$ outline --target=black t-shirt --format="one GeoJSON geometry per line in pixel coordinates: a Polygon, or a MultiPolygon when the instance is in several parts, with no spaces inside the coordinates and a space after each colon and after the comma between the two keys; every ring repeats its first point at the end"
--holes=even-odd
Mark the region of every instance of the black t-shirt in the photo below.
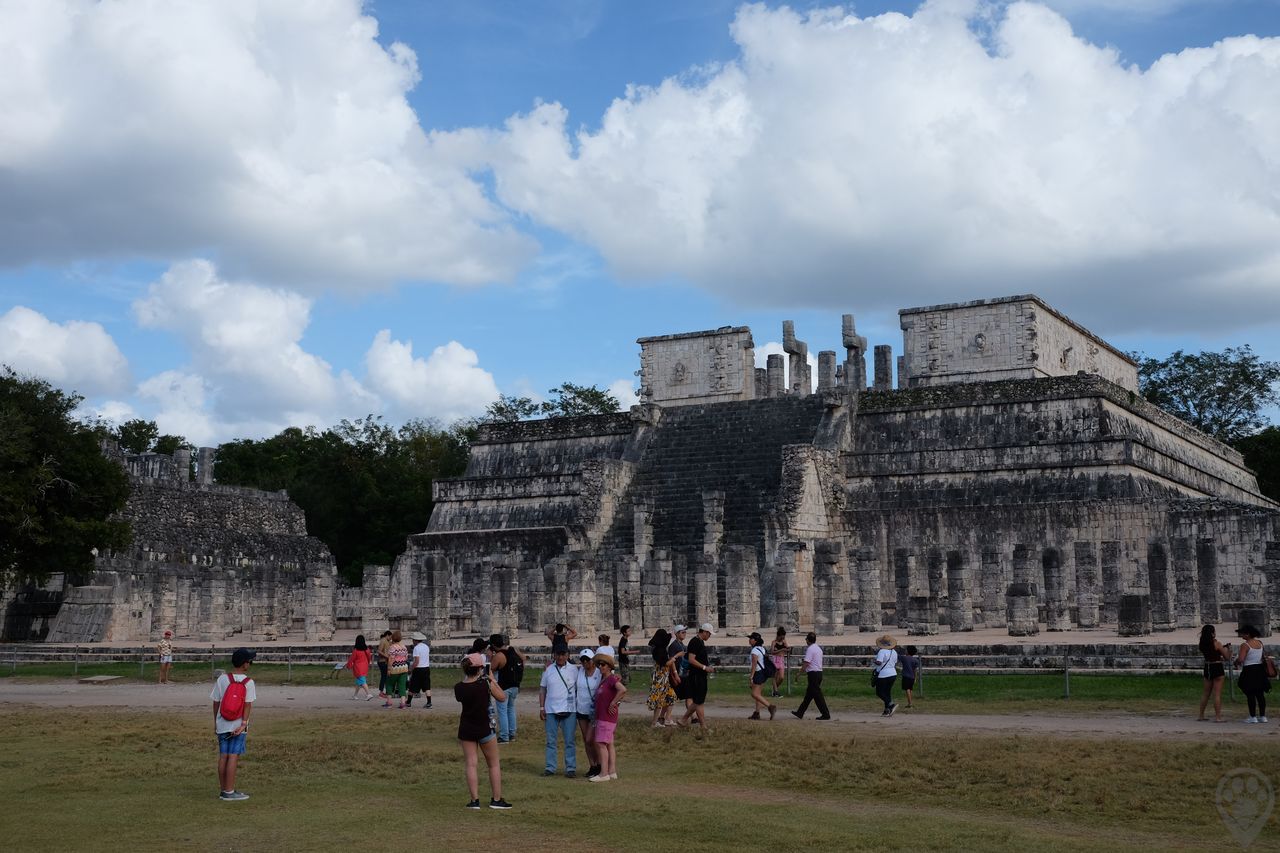
{"type": "Polygon", "coordinates": [[[480,741],[492,733],[489,714],[489,700],[490,696],[488,683],[481,678],[473,682],[457,682],[454,689],[456,699],[462,706],[457,737],[461,740],[480,741]]]}
{"type": "Polygon", "coordinates": [[[505,666],[496,673],[498,686],[504,690],[521,686],[524,672],[524,665],[520,660],[513,647],[508,647],[502,651],[506,660],[505,666]]]}
{"type": "MultiPolygon", "coordinates": [[[[697,660],[698,663],[705,667],[709,665],[708,651],[705,643],[700,637],[696,636],[688,642],[686,656],[697,660]]],[[[701,669],[695,668],[695,671],[701,672],[701,669]]]]}

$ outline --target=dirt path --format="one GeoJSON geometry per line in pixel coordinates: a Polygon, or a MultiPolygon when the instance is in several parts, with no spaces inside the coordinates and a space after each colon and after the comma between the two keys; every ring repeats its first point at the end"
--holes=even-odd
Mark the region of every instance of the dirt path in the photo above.
{"type": "MultiPolygon", "coordinates": [[[[779,706],[773,725],[822,727],[847,736],[875,731],[932,735],[963,733],[988,736],[1018,734],[1094,739],[1135,738],[1200,740],[1220,737],[1260,739],[1264,742],[1280,744],[1280,713],[1269,724],[1245,725],[1239,717],[1225,724],[1195,721],[1191,709],[1184,715],[1146,715],[1115,713],[1047,714],[1022,713],[1000,714],[930,714],[926,710],[900,711],[891,718],[882,719],[872,699],[855,708],[834,711],[832,722],[816,722],[813,709],[804,721],[794,719],[789,712],[799,701],[779,706]]],[[[161,685],[130,682],[87,685],[70,680],[7,678],[0,682],[0,714],[21,707],[67,707],[210,713],[208,683],[161,685]]],[[[404,711],[382,708],[379,701],[352,700],[348,686],[299,686],[261,685],[258,691],[257,713],[288,714],[342,713],[421,715],[457,714],[450,688],[435,691],[436,703],[434,711],[417,707],[404,711]]],[[[746,719],[750,707],[746,701],[709,703],[706,711],[711,722],[746,719]]],[[[523,690],[517,702],[523,725],[537,725],[537,688],[523,690]]],[[[624,703],[624,713],[631,718],[649,717],[642,700],[624,703]]]]}

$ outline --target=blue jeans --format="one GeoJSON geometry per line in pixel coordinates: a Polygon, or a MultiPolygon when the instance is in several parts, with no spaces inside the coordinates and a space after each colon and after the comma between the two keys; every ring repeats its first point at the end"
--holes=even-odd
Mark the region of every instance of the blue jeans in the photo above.
{"type": "Polygon", "coordinates": [[[565,744],[565,772],[576,772],[576,745],[575,741],[576,721],[576,715],[572,711],[558,720],[554,714],[547,712],[545,721],[546,743],[545,770],[555,772],[558,764],[557,745],[557,736],[561,737],[565,744]]]}
{"type": "Polygon", "coordinates": [[[503,703],[493,703],[497,705],[496,711],[498,734],[498,738],[500,742],[508,741],[515,737],[517,730],[516,699],[519,693],[519,687],[511,687],[504,690],[507,700],[503,703]]]}

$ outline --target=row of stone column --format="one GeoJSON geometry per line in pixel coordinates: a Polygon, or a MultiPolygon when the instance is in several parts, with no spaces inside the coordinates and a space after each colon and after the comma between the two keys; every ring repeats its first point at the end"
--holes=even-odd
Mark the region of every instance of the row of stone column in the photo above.
{"type": "MultiPolygon", "coordinates": [[[[795,336],[794,321],[786,320],[783,324],[783,354],[770,354],[766,360],[766,367],[755,371],[756,397],[778,397],[788,395],[807,396],[813,388],[808,345],[795,336]]],[[[853,314],[845,314],[842,318],[842,344],[847,353],[842,364],[834,350],[819,351],[817,359],[818,365],[817,389],[819,393],[845,388],[861,392],[867,388],[867,339],[857,334],[853,314]]],[[[880,392],[893,389],[894,359],[891,345],[877,345],[874,349],[872,388],[880,392]]],[[[898,387],[905,387],[903,358],[897,358],[898,387]]]]}

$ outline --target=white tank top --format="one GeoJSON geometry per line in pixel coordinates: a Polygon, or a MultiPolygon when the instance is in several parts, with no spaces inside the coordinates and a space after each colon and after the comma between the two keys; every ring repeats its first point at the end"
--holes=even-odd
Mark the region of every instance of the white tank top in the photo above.
{"type": "Polygon", "coordinates": [[[1261,664],[1263,661],[1263,647],[1254,648],[1248,645],[1247,650],[1242,666],[1247,666],[1261,664]]]}

